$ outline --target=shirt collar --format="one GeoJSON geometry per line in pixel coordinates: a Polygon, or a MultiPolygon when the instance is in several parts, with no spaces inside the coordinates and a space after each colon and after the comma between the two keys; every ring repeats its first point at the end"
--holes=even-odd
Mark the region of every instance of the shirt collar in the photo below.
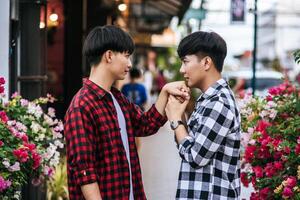
{"type": "Polygon", "coordinates": [[[221,78],[212,85],[201,95],[200,96],[197,100],[198,101],[202,101],[200,100],[206,99],[216,94],[217,94],[221,87],[225,87],[228,86],[227,82],[222,78],[221,78]]]}
{"type": "MultiPolygon", "coordinates": [[[[111,94],[109,92],[105,90],[100,86],[95,83],[87,78],[84,78],[83,81],[83,85],[90,89],[101,99],[102,98],[107,94],[111,94]]],[[[113,97],[118,98],[120,94],[119,90],[114,87],[111,87],[111,91],[110,92],[115,96],[113,97]]]]}

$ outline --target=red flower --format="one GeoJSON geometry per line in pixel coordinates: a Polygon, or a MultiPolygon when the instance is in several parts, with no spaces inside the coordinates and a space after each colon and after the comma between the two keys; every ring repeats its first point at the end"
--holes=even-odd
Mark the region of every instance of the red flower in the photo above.
{"type": "Polygon", "coordinates": [[[266,97],[267,102],[268,101],[272,101],[273,99],[273,97],[269,95],[266,97]]]}
{"type": "Polygon", "coordinates": [[[282,196],[285,198],[291,198],[294,194],[291,188],[287,187],[285,187],[282,193],[282,196]]]}
{"type": "Polygon", "coordinates": [[[34,161],[33,165],[33,169],[37,169],[40,165],[42,157],[37,153],[36,152],[32,152],[32,156],[34,161]]]}
{"type": "Polygon", "coordinates": [[[283,163],[280,161],[276,161],[275,163],[274,161],[274,166],[276,170],[282,170],[283,168],[283,163]]]}
{"type": "Polygon", "coordinates": [[[28,152],[23,148],[19,148],[21,149],[13,150],[13,152],[14,156],[21,162],[25,162],[29,159],[28,152]]]}
{"type": "Polygon", "coordinates": [[[263,171],[262,167],[258,166],[256,166],[252,168],[254,172],[256,177],[258,178],[262,178],[263,176],[263,171]]]}
{"type": "Polygon", "coordinates": [[[272,163],[267,163],[266,167],[265,168],[265,173],[267,177],[271,177],[277,172],[275,168],[273,167],[272,163]]]}
{"type": "Polygon", "coordinates": [[[0,94],[4,92],[4,90],[5,90],[3,86],[0,85],[0,94]]]}
{"type": "Polygon", "coordinates": [[[298,156],[300,153],[300,144],[297,144],[296,148],[295,146],[295,152],[298,156]]]}
{"type": "Polygon", "coordinates": [[[256,193],[252,192],[250,198],[250,200],[260,200],[259,195],[260,194],[256,193]]]}
{"type": "Polygon", "coordinates": [[[247,146],[245,152],[244,159],[245,157],[246,162],[250,162],[252,161],[254,157],[254,153],[256,149],[256,147],[254,146],[247,146]]]}
{"type": "Polygon", "coordinates": [[[2,77],[0,77],[0,85],[6,84],[5,83],[5,79],[2,77]]]}
{"type": "Polygon", "coordinates": [[[4,143],[0,140],[0,147],[2,147],[4,143]]]}
{"type": "Polygon", "coordinates": [[[247,175],[247,173],[243,172],[241,174],[241,181],[245,187],[248,187],[249,185],[249,181],[247,175]]]}
{"type": "Polygon", "coordinates": [[[259,195],[261,199],[267,199],[268,196],[271,190],[269,189],[271,188],[266,187],[264,188],[259,191],[259,195]]]}
{"type": "Polygon", "coordinates": [[[262,120],[261,120],[259,121],[258,122],[258,126],[257,124],[256,131],[258,131],[260,132],[264,135],[268,134],[267,133],[266,129],[272,125],[272,124],[266,121],[262,120]]]}
{"type": "MultiPolygon", "coordinates": [[[[5,112],[4,111],[0,111],[0,120],[4,122],[5,124],[8,120],[8,118],[5,112]]],[[[1,92],[0,91],[0,93],[1,93],[1,92]]]]}
{"type": "Polygon", "coordinates": [[[26,147],[31,151],[29,152],[33,152],[34,149],[35,151],[36,145],[35,144],[29,143],[25,143],[24,146],[26,147]]]}

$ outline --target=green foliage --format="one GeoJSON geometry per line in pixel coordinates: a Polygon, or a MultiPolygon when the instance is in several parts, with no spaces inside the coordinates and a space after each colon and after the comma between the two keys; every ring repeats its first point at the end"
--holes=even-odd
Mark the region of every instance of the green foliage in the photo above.
{"type": "Polygon", "coordinates": [[[51,177],[47,183],[47,200],[67,200],[68,198],[67,178],[67,174],[66,157],[63,157],[61,160],[60,164],[56,166],[54,176],[51,177]]]}

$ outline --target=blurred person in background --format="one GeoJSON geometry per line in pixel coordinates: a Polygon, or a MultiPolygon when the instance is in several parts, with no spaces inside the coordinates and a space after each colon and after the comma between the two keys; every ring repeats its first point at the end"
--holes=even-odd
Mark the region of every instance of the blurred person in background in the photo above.
{"type": "Polygon", "coordinates": [[[142,84],[140,82],[142,78],[142,74],[140,69],[133,67],[135,68],[131,68],[129,72],[129,76],[130,82],[126,84],[124,84],[121,90],[121,91],[129,100],[137,105],[143,110],[145,110],[145,105],[147,101],[147,95],[145,86],[142,84]]]}

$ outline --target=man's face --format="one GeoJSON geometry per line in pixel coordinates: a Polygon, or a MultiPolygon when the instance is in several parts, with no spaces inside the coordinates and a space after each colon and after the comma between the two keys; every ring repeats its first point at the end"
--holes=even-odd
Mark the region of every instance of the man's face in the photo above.
{"type": "Polygon", "coordinates": [[[200,88],[201,84],[202,83],[205,76],[204,62],[204,58],[201,59],[199,58],[195,55],[187,55],[180,60],[182,60],[182,64],[180,69],[180,73],[182,73],[184,77],[188,87],[195,88],[200,88]]]}
{"type": "Polygon", "coordinates": [[[130,54],[127,52],[119,53],[121,52],[115,52],[113,57],[111,69],[110,69],[112,73],[115,78],[115,80],[124,80],[127,74],[132,66],[132,64],[130,58],[130,54]]]}

